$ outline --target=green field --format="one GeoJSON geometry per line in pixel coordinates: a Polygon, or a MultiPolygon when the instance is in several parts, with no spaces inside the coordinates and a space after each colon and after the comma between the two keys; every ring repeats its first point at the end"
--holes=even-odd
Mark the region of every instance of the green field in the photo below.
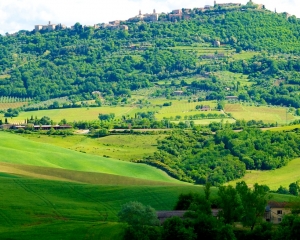
{"type": "Polygon", "coordinates": [[[299,123],[298,125],[285,126],[281,127],[270,128],[264,129],[263,130],[278,131],[290,131],[294,130],[298,128],[300,128],[300,127],[299,123]]]}
{"type": "Polygon", "coordinates": [[[0,132],[0,136],[2,141],[0,148],[1,155],[0,162],[46,167],[58,168],[88,172],[97,172],[144,179],[149,180],[171,182],[176,183],[180,183],[180,182],[170,177],[164,172],[155,168],[142,164],[138,164],[132,163],[81,153],[67,149],[62,148],[48,144],[31,141],[19,136],[4,132],[0,132]]]}
{"type": "Polygon", "coordinates": [[[227,113],[231,113],[234,118],[236,119],[249,121],[252,120],[257,120],[255,121],[261,120],[266,123],[274,123],[285,124],[287,119],[288,123],[289,122],[296,119],[295,118],[291,113],[286,114],[286,108],[280,107],[270,107],[262,106],[258,107],[252,106],[247,106],[240,104],[226,104],[225,108],[225,112],[227,113]]]}
{"type": "MultiPolygon", "coordinates": [[[[226,118],[224,119],[209,119],[195,120],[191,120],[194,121],[195,125],[208,125],[213,122],[219,122],[219,123],[223,121],[223,123],[227,123],[226,122],[230,123],[234,123],[236,121],[233,119],[226,118]]],[[[171,122],[177,123],[181,122],[179,121],[173,121],[171,122]]],[[[183,121],[184,123],[184,120],[183,121]]]]}
{"type": "Polygon", "coordinates": [[[77,184],[77,183],[32,179],[1,174],[0,177],[0,191],[2,192],[0,200],[1,205],[0,214],[0,239],[120,239],[123,229],[123,224],[114,223],[118,220],[116,214],[120,209],[122,204],[131,201],[139,201],[145,204],[150,205],[158,210],[172,210],[177,198],[180,193],[187,193],[191,191],[198,191],[202,188],[191,186],[118,186],[77,184]]]}
{"type": "MultiPolygon", "coordinates": [[[[35,142],[18,135],[4,132],[0,132],[2,142],[0,148],[1,155],[0,162],[0,239],[90,239],[121,239],[124,232],[124,225],[117,222],[117,214],[122,205],[130,201],[137,201],[153,207],[157,210],[172,210],[180,193],[198,192],[203,194],[203,187],[184,183],[171,178],[161,171],[146,165],[129,163],[76,152],[71,150],[44,143],[35,142]]],[[[279,201],[287,201],[291,196],[272,194],[273,199],[279,201]]],[[[217,188],[212,188],[212,197],[216,196],[217,188]]],[[[69,141],[74,143],[77,136],[69,141]]],[[[296,169],[300,165],[293,165],[292,168],[296,169]]],[[[46,137],[42,136],[42,140],[46,141],[46,137]]],[[[62,145],[63,138],[59,141],[62,145]]],[[[116,141],[112,137],[111,142],[116,141]]],[[[278,176],[273,174],[276,179],[278,176]]]]}
{"type": "Polygon", "coordinates": [[[289,184],[300,180],[300,158],[296,158],[298,159],[293,160],[286,166],[279,169],[268,171],[254,171],[252,170],[247,172],[245,176],[242,179],[231,182],[228,184],[234,184],[234,183],[239,181],[244,180],[247,184],[252,185],[256,183],[263,184],[265,184],[269,186],[271,190],[277,190],[280,186],[281,185],[288,188],[289,184]]]}
{"type": "MultiPolygon", "coordinates": [[[[129,114],[132,109],[131,107],[100,107],[98,108],[77,108],[63,109],[45,110],[25,112],[21,112],[18,117],[11,119],[9,119],[9,122],[16,122],[14,123],[24,122],[26,118],[30,119],[32,117],[30,116],[36,117],[40,119],[44,116],[46,116],[50,117],[53,121],[58,122],[62,120],[62,119],[66,119],[69,121],[75,121],[86,120],[84,121],[93,120],[97,120],[100,113],[102,114],[106,114],[113,113],[118,117],[129,114]]],[[[0,118],[2,117],[3,119],[3,115],[1,116],[0,114],[0,118]]]]}
{"type": "Polygon", "coordinates": [[[99,156],[108,156],[115,159],[123,160],[127,161],[140,159],[144,157],[153,154],[157,149],[157,141],[162,139],[166,137],[166,135],[113,135],[101,138],[93,138],[83,135],[76,135],[64,137],[60,136],[53,136],[33,134],[26,135],[22,135],[26,138],[37,142],[46,143],[66,148],[77,151],[99,156]]]}
{"type": "MultiPolygon", "coordinates": [[[[177,115],[182,117],[187,116],[194,115],[202,112],[196,111],[196,106],[201,104],[204,105],[210,105],[211,108],[215,108],[217,104],[216,101],[191,102],[189,103],[187,99],[183,100],[170,100],[163,98],[158,98],[156,99],[149,99],[149,104],[142,106],[137,105],[120,107],[120,106],[115,107],[113,106],[107,106],[92,108],[72,108],[64,109],[42,110],[37,111],[21,112],[18,117],[7,119],[11,123],[24,123],[26,119],[30,119],[32,115],[32,117],[42,118],[43,116],[47,116],[51,118],[54,122],[59,122],[63,119],[73,122],[74,121],[84,121],[97,120],[100,113],[101,114],[105,114],[114,113],[117,119],[119,119],[123,116],[129,116],[134,117],[135,113],[140,112],[147,112],[152,111],[156,112],[156,117],[159,121],[164,118],[176,117],[177,115]],[[172,106],[166,107],[162,107],[162,105],[167,102],[172,102],[172,106]]],[[[221,114],[217,111],[213,111],[209,113],[214,113],[221,114]]],[[[0,119],[5,117],[3,114],[0,114],[0,119]]]]}

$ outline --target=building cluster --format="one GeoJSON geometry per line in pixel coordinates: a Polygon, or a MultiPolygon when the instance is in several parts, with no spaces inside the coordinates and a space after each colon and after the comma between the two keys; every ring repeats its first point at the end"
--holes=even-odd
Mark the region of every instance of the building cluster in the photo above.
{"type": "Polygon", "coordinates": [[[123,21],[119,20],[114,20],[116,21],[111,21],[108,23],[97,24],[96,23],[95,28],[101,28],[116,29],[120,29],[126,31],[128,31],[129,27],[128,26],[123,24],[123,21]]]}
{"type": "Polygon", "coordinates": [[[136,16],[127,20],[130,22],[137,22],[141,21],[150,22],[154,22],[158,21],[159,17],[159,14],[155,12],[157,11],[154,8],[153,13],[149,14],[148,13],[146,14],[142,14],[141,10],[139,11],[139,15],[136,16]]]}
{"type": "Polygon", "coordinates": [[[34,28],[35,32],[37,32],[43,30],[52,31],[57,30],[64,29],[68,28],[65,25],[61,24],[54,24],[49,21],[50,22],[46,25],[35,25],[35,30],[34,28]]]}
{"type": "Polygon", "coordinates": [[[188,19],[190,18],[190,14],[194,12],[203,12],[217,8],[219,6],[223,8],[228,8],[239,7],[243,4],[239,3],[231,3],[217,4],[216,0],[215,2],[214,0],[214,5],[206,5],[202,8],[196,8],[192,10],[193,9],[186,8],[173,10],[168,16],[169,20],[172,21],[180,20],[185,19],[183,20],[188,19]]]}
{"type": "MultiPolygon", "coordinates": [[[[215,0],[213,5],[205,5],[204,7],[191,9],[187,8],[177,9],[172,11],[171,13],[167,14],[167,18],[162,19],[164,20],[174,21],[181,20],[185,20],[190,19],[192,14],[199,13],[220,8],[230,9],[242,7],[242,3],[219,3],[215,0]]],[[[138,15],[128,19],[127,21],[116,20],[108,23],[96,24],[94,26],[90,26],[96,29],[100,28],[117,29],[128,31],[129,27],[123,23],[130,22],[138,22],[142,21],[147,22],[155,22],[159,21],[159,16],[162,14],[157,13],[154,8],[153,13],[148,14],[148,13],[144,14],[143,15],[141,9],[138,15]]],[[[64,25],[60,24],[54,24],[49,21],[48,25],[35,25],[35,31],[37,32],[43,30],[51,31],[68,28],[64,25]]],[[[257,9],[263,9],[266,7],[262,4],[256,4],[249,0],[249,3],[255,5],[257,9]]],[[[217,40],[214,44],[216,47],[221,44],[217,40]]],[[[284,13],[287,15],[287,19],[290,15],[288,13],[284,13]]]]}

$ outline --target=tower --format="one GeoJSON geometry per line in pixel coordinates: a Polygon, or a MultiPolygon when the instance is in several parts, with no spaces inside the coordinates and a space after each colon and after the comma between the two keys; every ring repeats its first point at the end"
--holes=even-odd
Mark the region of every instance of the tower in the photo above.
{"type": "Polygon", "coordinates": [[[141,10],[139,10],[139,15],[142,15],[141,10]]]}
{"type": "Polygon", "coordinates": [[[153,13],[154,14],[156,14],[156,10],[154,8],[153,13]]]}
{"type": "Polygon", "coordinates": [[[218,5],[217,4],[216,0],[214,2],[214,6],[218,5]]]}

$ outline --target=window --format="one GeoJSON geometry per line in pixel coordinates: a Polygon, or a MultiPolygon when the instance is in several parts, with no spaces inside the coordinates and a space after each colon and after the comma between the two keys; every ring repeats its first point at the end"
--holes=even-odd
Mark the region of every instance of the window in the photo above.
{"type": "Polygon", "coordinates": [[[277,214],[280,215],[282,215],[282,210],[277,210],[277,214]]]}
{"type": "Polygon", "coordinates": [[[283,220],[280,218],[278,218],[278,222],[281,222],[283,220]]]}

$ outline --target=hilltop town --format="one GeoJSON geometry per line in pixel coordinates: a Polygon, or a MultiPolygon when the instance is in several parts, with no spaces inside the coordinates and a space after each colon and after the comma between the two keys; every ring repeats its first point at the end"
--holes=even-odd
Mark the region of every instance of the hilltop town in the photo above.
{"type": "MultiPolygon", "coordinates": [[[[108,23],[95,24],[92,26],[84,26],[87,27],[92,27],[96,29],[100,28],[117,29],[121,29],[127,31],[129,28],[127,23],[147,22],[169,21],[173,22],[190,19],[192,15],[198,14],[198,15],[209,12],[214,11],[221,11],[228,10],[226,11],[235,10],[239,10],[243,11],[250,8],[250,9],[263,10],[265,9],[265,5],[261,4],[256,4],[250,0],[245,6],[240,3],[218,3],[215,0],[213,5],[206,5],[203,7],[198,7],[193,9],[187,8],[177,9],[173,10],[169,13],[159,13],[154,9],[152,13],[147,13],[143,14],[141,10],[139,10],[139,14],[126,20],[115,20],[108,23]]],[[[68,28],[63,24],[54,24],[50,22],[46,25],[35,25],[34,31],[37,32],[42,30],[47,31],[51,31],[64,29],[68,28]]],[[[74,29],[74,25],[69,28],[74,29]]],[[[290,16],[289,14],[286,15],[290,16]]]]}

